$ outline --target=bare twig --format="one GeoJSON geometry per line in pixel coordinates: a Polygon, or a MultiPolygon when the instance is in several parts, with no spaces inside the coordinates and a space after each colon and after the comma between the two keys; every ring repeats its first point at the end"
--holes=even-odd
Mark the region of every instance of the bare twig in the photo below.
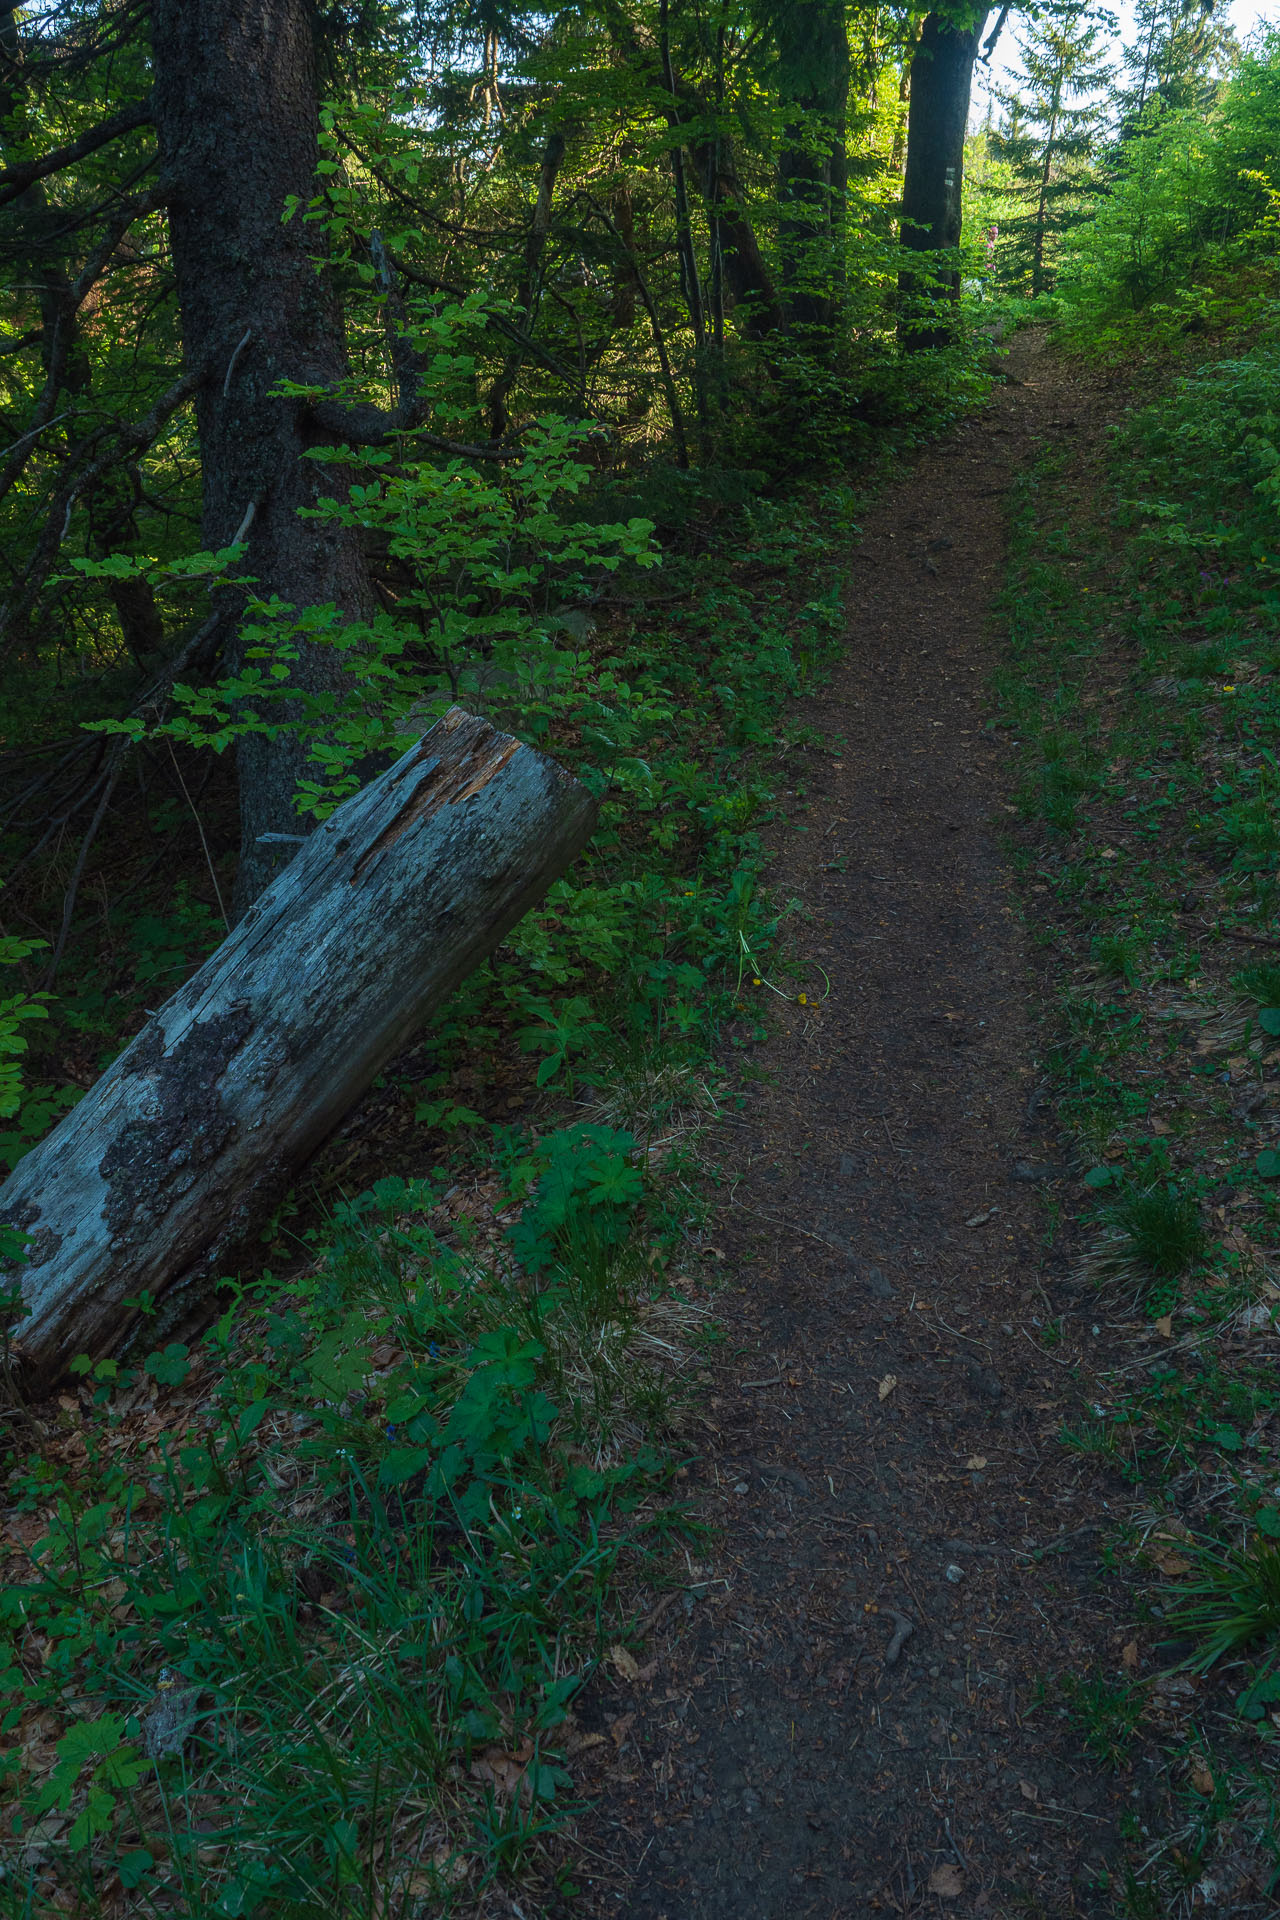
{"type": "Polygon", "coordinates": [[[231,924],[225,907],[216,872],[200,815],[183,778],[171,740],[169,751],[177,781],[194,819],[220,913],[227,931],[231,932],[231,924]]]}
{"type": "Polygon", "coordinates": [[[4,498],[22,475],[35,450],[35,442],[43,430],[66,417],[66,412],[53,413],[67,378],[72,351],[78,334],[78,313],[101,278],[124,235],[135,219],[164,203],[165,194],[157,188],[114,206],[102,237],[73,283],[59,277],[52,317],[35,337],[46,346],[46,376],[32,413],[30,428],[4,452],[0,478],[0,499],[4,498]]]}
{"type": "Polygon", "coordinates": [[[261,494],[256,494],[249,501],[241,521],[229,544],[234,547],[239,545],[245,540],[254,519],[261,500],[261,494]]]}
{"type": "Polygon", "coordinates": [[[795,1224],[746,1206],[730,1194],[730,1205],[752,1217],[781,1228],[798,1236],[808,1238],[847,1258],[847,1250],[831,1240],[795,1224]]]}
{"type": "Polygon", "coordinates": [[[1043,1358],[1062,1367],[1071,1368],[1077,1364],[1075,1360],[1068,1358],[1061,1358],[1052,1354],[1039,1345],[1027,1331],[1025,1327],[1021,1327],[1020,1330],[1039,1355],[1043,1358]]]}
{"type": "Polygon", "coordinates": [[[222,397],[225,399],[229,397],[232,378],[236,364],[241,354],[252,338],[252,328],[247,328],[231,354],[227,367],[222,390],[222,397]]]}
{"type": "Polygon", "coordinates": [[[1217,931],[1221,933],[1224,937],[1262,946],[1275,948],[1280,947],[1280,939],[1233,928],[1218,928],[1217,931]]]}
{"type": "Polygon", "coordinates": [[[100,829],[113,793],[123,769],[127,749],[131,742],[122,739],[110,750],[108,771],[103,781],[98,805],[82,841],[72,875],[64,896],[62,918],[58,938],[42,983],[46,991],[53,986],[62,960],[70,928],[80,882],[89,853],[100,829]]]}
{"type": "MultiPolygon", "coordinates": [[[[538,188],[525,239],[520,277],[514,300],[528,326],[536,313],[542,273],[542,264],[550,228],[554,189],[566,151],[566,137],[560,129],[552,128],[547,134],[540,166],[538,188]]],[[[495,442],[505,434],[510,423],[505,401],[520,370],[522,354],[518,347],[506,355],[502,369],[492,384],[488,398],[490,428],[495,442]]]]}
{"type": "MultiPolygon", "coordinates": [[[[55,425],[67,418],[66,410],[35,425],[0,453],[0,459],[7,459],[40,434],[47,427],[55,425]]],[[[39,341],[42,336],[39,330],[28,337],[30,342],[39,341]]]]}
{"type": "Polygon", "coordinates": [[[959,1331],[945,1322],[935,1308],[934,1317],[938,1324],[947,1332],[957,1338],[979,1346],[989,1353],[991,1349],[988,1343],[978,1338],[959,1331]]]}
{"type": "MultiPolygon", "coordinates": [[[[11,820],[18,809],[44,787],[48,787],[62,771],[87,754],[95,763],[49,816],[46,830],[24,853],[8,876],[10,880],[38,857],[50,840],[63,831],[76,814],[99,799],[103,780],[109,776],[112,764],[109,753],[104,767],[104,742],[99,734],[82,737],[51,767],[27,784],[3,816],[11,820]]],[[[212,654],[224,615],[220,610],[192,632],[170,664],[133,705],[132,714],[153,724],[163,715],[177,678],[212,654]]]]}

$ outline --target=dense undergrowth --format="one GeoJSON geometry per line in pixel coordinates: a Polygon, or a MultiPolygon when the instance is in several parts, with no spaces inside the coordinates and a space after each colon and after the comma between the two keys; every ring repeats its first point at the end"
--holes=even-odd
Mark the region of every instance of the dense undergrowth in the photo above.
{"type": "Polygon", "coordinates": [[[1117,428],[1103,463],[1047,461],[1021,487],[1007,616],[1013,641],[998,696],[1021,763],[1019,852],[1031,922],[1045,951],[1051,1036],[1047,1057],[1064,1126],[1077,1143],[1084,1303],[1103,1368],[1098,1403],[1061,1440],[1112,1472],[1130,1519],[1108,1556],[1136,1574],[1134,1638],[1111,1674],[1066,1680],[1063,1697],[1093,1754],[1115,1765],[1159,1763],[1169,1795],[1163,1830],[1148,1836],[1135,1815],[1129,1861],[1113,1878],[1116,1912],[1139,1917],[1214,1908],[1240,1913],[1271,1910],[1280,1862],[1274,1771],[1280,1727],[1280,1470],[1276,1362],[1280,1299],[1280,940],[1275,931],[1280,869],[1280,498],[1280,348],[1273,324],[1187,372],[1166,371],[1117,428]]]}
{"type": "Polygon", "coordinates": [[[1280,35],[1264,26],[1206,105],[1175,108],[1156,97],[1117,147],[1118,162],[1106,192],[1097,197],[1090,219],[1073,234],[1059,291],[1063,337],[1075,349],[1118,360],[1174,351],[1188,339],[1258,325],[1274,295],[1273,267],[1280,179],[1280,35]]]}
{"type": "MultiPolygon", "coordinates": [[[[696,1276],[697,1132],[723,1096],[723,1059],[753,1028],[778,914],[759,889],[759,834],[795,743],[778,712],[833,648],[854,495],[832,488],[734,509],[732,530],[673,551],[653,607],[639,576],[580,620],[575,674],[542,733],[559,755],[609,791],[592,847],[387,1075],[371,1104],[375,1137],[361,1163],[400,1169],[349,1199],[335,1159],[281,1211],[263,1250],[271,1269],[226,1286],[224,1314],[203,1337],[83,1370],[78,1389],[10,1424],[4,1593],[7,1825],[0,1913],[408,1915],[477,1909],[497,1879],[549,1889],[568,1872],[547,1840],[572,1815],[574,1754],[593,1738],[575,1725],[573,1697],[611,1644],[625,1673],[627,1611],[672,1574],[668,1547],[690,1533],[678,1500],[682,1411],[710,1326],[696,1276]]],[[[37,1060],[33,1100],[55,1110],[61,1091],[47,1068],[85,1036],[103,1057],[221,933],[213,900],[186,886],[172,911],[122,912],[112,972],[91,940],[76,951],[37,1060]]],[[[51,1118],[28,1105],[13,1153],[51,1118]]]]}

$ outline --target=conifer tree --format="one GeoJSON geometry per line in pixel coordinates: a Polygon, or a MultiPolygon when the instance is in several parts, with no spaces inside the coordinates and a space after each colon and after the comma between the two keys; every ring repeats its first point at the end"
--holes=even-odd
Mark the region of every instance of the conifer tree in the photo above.
{"type": "Polygon", "coordinates": [[[1011,89],[997,93],[1005,123],[992,138],[993,153],[1009,165],[1022,210],[1009,225],[1008,236],[1016,280],[1037,295],[1052,288],[1055,243],[1070,227],[1088,216],[1091,195],[1096,191],[1093,163],[1107,115],[1105,90],[1112,76],[1104,49],[1115,20],[1096,7],[1070,0],[1050,8],[1030,22],[1017,44],[1023,69],[1011,89]]]}
{"type": "Polygon", "coordinates": [[[1215,17],[1214,0],[1136,0],[1134,41],[1123,48],[1124,84],[1117,93],[1122,135],[1129,133],[1154,101],[1169,109],[1202,108],[1212,103],[1221,74],[1238,53],[1238,42],[1230,24],[1215,17]]]}

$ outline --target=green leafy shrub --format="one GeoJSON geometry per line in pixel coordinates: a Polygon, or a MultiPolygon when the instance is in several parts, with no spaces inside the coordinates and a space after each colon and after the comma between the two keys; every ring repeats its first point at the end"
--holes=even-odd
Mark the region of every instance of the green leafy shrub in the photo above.
{"type": "MultiPolygon", "coordinates": [[[[1176,382],[1168,396],[1137,413],[1122,434],[1129,514],[1142,551],[1173,571],[1177,582],[1204,600],[1207,587],[1222,585],[1228,604],[1274,599],[1280,580],[1276,549],[1280,526],[1280,346],[1266,337],[1243,354],[1213,362],[1176,382]]],[[[1199,671],[1210,674],[1229,663],[1202,655],[1199,671]]]]}
{"type": "Polygon", "coordinates": [[[642,1556],[670,1465],[630,1412],[641,1378],[670,1367],[680,1308],[665,1303],[655,1265],[617,1257],[646,1223],[649,1190],[627,1135],[589,1126],[513,1143],[505,1161],[511,1199],[527,1198],[510,1243],[521,1264],[456,1230],[441,1238],[432,1185],[391,1179],[336,1209],[312,1270],[288,1283],[262,1278],[252,1318],[229,1311],[196,1351],[174,1342],[138,1375],[107,1362],[79,1367],[99,1412],[85,1423],[90,1463],[74,1479],[35,1455],[10,1484],[46,1520],[24,1574],[0,1596],[7,1733],[42,1715],[60,1727],[47,1760],[18,1745],[1,1758],[16,1819],[5,1838],[0,1913],[45,1912],[87,1900],[113,1871],[144,1900],[197,1916],[364,1916],[375,1854],[442,1913],[497,1870],[519,1868],[563,1818],[569,1781],[562,1746],[573,1697],[602,1648],[618,1555],[642,1556]],[[119,1432],[142,1380],[204,1398],[142,1446],[119,1432]],[[579,1286],[572,1262],[583,1237],[610,1258],[610,1288],[579,1286]]]}
{"type": "Polygon", "coordinates": [[[1154,342],[1177,343],[1189,333],[1256,318],[1269,296],[1272,277],[1274,194],[1280,187],[1280,33],[1267,28],[1207,110],[1169,107],[1155,96],[1113,151],[1110,181],[1090,223],[1080,228],[1058,281],[1064,339],[1080,350],[1105,353],[1154,342]]]}

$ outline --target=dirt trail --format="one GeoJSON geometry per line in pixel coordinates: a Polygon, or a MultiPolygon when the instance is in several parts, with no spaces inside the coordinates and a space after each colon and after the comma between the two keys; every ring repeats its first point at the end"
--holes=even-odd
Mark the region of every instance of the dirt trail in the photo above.
{"type": "Polygon", "coordinates": [[[1037,1682],[1060,1671],[1117,1670],[1123,1626],[1098,1578],[1099,1488],[1054,1436],[1079,1407],[1090,1347],[1089,1306],[1073,1289],[1063,1251],[1045,1251],[1043,1194],[1068,1173],[1033,1062],[1030,964],[997,840],[1011,769],[985,722],[995,648],[990,611],[1003,570],[1003,498],[1016,472],[1056,438],[1098,430],[1106,396],[1075,385],[1032,337],[1011,361],[1018,379],[876,504],[855,557],[847,657],[828,687],[799,713],[843,753],[805,755],[803,833],[780,834],[772,887],[811,916],[793,932],[819,992],[822,968],[831,990],[819,1007],[788,1007],[756,1061],[767,1073],[728,1149],[737,1183],[716,1234],[732,1279],[716,1310],[737,1348],[725,1361],[701,1477],[700,1509],[723,1533],[698,1575],[701,1595],[654,1630],[654,1679],[603,1699],[619,1745],[618,1768],[594,1829],[597,1911],[646,1920],[773,1920],[889,1913],[1084,1915],[1112,1910],[1096,1879],[1134,1786],[1085,1761],[1060,1712],[1036,1704],[1037,1682]],[[1042,1350],[1043,1324],[1066,1311],[1064,1343],[1042,1350]]]}

